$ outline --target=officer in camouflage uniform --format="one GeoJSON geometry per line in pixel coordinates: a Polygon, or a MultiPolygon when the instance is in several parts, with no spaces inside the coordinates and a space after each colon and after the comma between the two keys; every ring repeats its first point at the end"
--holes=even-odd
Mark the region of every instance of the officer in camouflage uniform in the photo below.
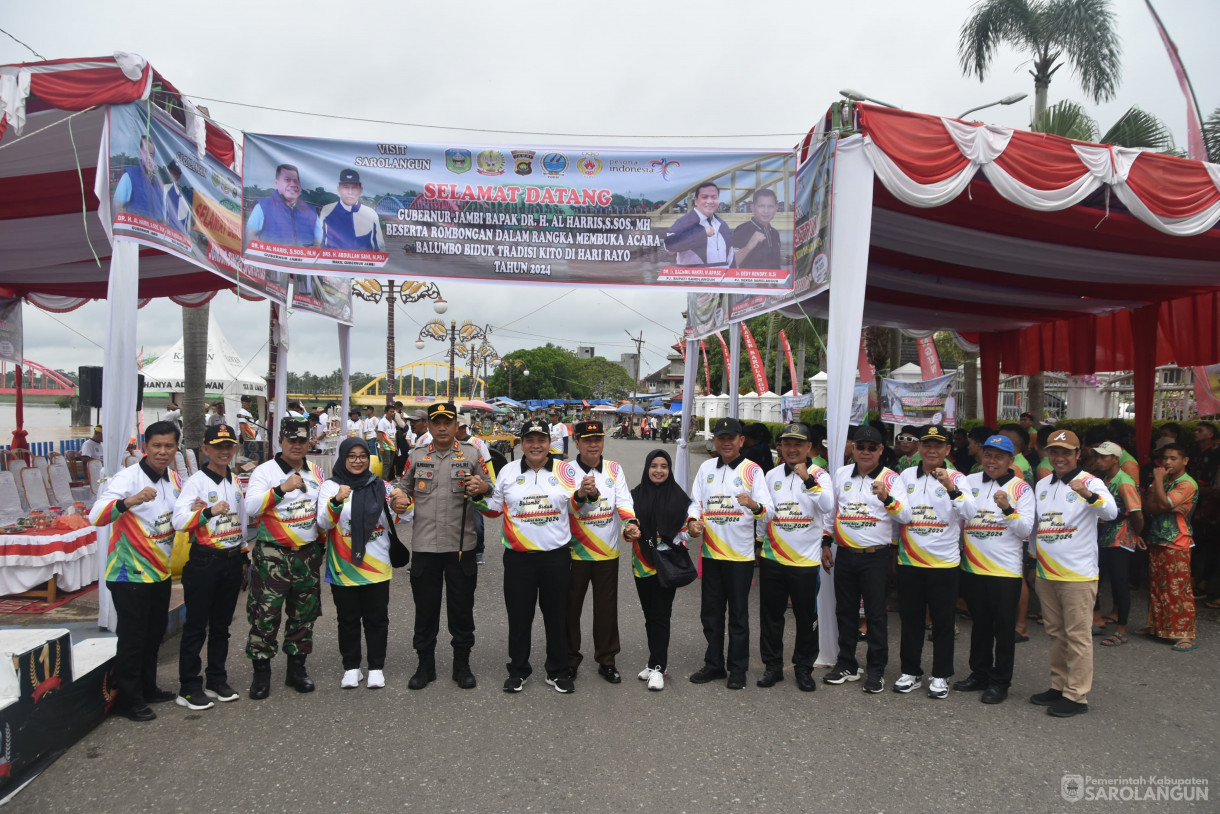
{"type": "Polygon", "coordinates": [[[324,553],[316,523],[318,493],[325,478],[320,469],[305,459],[310,443],[308,425],[304,421],[284,420],[280,426],[281,453],[253,470],[245,497],[246,516],[258,525],[252,559],[247,614],[251,625],[246,654],[253,661],[254,677],[248,697],[259,701],[270,693],[270,659],[275,656],[282,611],[287,616],[283,649],[288,658],[286,684],[305,694],[316,687],[304,668],[307,655],[312,651],[313,622],[320,616],[320,569],[324,553]]]}

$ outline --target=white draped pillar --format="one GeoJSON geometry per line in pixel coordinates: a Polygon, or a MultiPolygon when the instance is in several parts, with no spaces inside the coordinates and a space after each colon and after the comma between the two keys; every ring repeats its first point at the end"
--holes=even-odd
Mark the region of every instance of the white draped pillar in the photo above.
{"type": "Polygon", "coordinates": [[[351,341],[351,326],[339,323],[338,328],[341,380],[341,405],[340,428],[340,440],[347,436],[351,396],[350,373],[351,341]]]}
{"type": "Polygon", "coordinates": [[[677,440],[677,448],[674,461],[674,474],[676,482],[689,490],[689,451],[687,439],[694,410],[696,373],[698,361],[698,341],[689,338],[686,342],[686,349],[683,382],[683,397],[679,436],[677,440]]]}
{"type": "MultiPolygon", "coordinates": [[[[827,353],[827,402],[828,456],[832,473],[836,468],[846,444],[857,365],[867,276],[873,193],[873,170],[865,155],[861,136],[853,136],[840,142],[837,149],[833,194],[832,250],[827,353]]],[[[835,664],[838,652],[833,576],[823,571],[818,601],[820,651],[817,664],[835,664]]]]}
{"type": "MultiPolygon", "coordinates": [[[[136,325],[138,312],[139,246],[131,241],[115,241],[112,246],[107,297],[108,315],[104,353],[102,423],[104,430],[104,455],[103,478],[112,477],[121,470],[128,442],[134,432],[138,382],[136,325]]],[[[114,630],[117,620],[105,581],[105,570],[111,526],[99,527],[97,552],[98,574],[99,628],[114,630]]]]}
{"type": "Polygon", "coordinates": [[[740,387],[740,370],[741,330],[739,325],[733,323],[730,327],[730,338],[729,347],[730,351],[728,385],[729,389],[728,417],[738,417],[738,403],[740,387]]]}
{"type": "Polygon", "coordinates": [[[275,381],[275,409],[269,417],[270,439],[273,452],[278,453],[280,449],[279,434],[280,423],[288,412],[287,377],[289,342],[289,335],[287,323],[288,315],[287,308],[272,304],[273,319],[277,314],[275,337],[277,363],[275,381]]]}

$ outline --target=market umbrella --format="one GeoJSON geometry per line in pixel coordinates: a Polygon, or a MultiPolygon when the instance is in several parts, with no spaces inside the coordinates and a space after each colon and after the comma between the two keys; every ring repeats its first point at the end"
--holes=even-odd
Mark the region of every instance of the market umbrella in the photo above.
{"type": "Polygon", "coordinates": [[[459,412],[468,412],[476,410],[491,412],[495,411],[495,407],[480,400],[468,400],[459,407],[459,412]]]}
{"type": "Polygon", "coordinates": [[[665,416],[670,415],[669,411],[662,407],[658,407],[648,411],[647,415],[661,417],[665,416]]]}
{"type": "Polygon", "coordinates": [[[614,412],[622,414],[643,415],[647,412],[640,406],[633,404],[624,404],[617,408],[614,412]]]}
{"type": "Polygon", "coordinates": [[[599,405],[591,409],[591,412],[604,413],[615,412],[615,408],[610,405],[599,405]]]}

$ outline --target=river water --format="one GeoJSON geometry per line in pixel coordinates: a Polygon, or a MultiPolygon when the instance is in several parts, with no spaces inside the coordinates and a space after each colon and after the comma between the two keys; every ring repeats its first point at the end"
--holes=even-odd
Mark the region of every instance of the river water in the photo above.
{"type": "MultiPolygon", "coordinates": [[[[53,442],[87,437],[91,435],[92,425],[75,427],[70,425],[72,411],[51,404],[37,403],[26,403],[23,410],[24,426],[27,431],[27,442],[53,442]]],[[[0,403],[0,445],[10,445],[15,425],[15,403],[0,403]]],[[[158,419],[165,410],[156,408],[150,409],[146,402],[144,413],[146,425],[158,419]]]]}

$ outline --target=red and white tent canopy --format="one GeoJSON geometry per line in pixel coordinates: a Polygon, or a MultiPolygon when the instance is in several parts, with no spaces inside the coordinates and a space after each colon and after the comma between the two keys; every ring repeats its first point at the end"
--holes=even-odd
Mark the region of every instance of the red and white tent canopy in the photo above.
{"type": "MultiPolygon", "coordinates": [[[[0,286],[45,308],[61,311],[77,307],[87,299],[106,297],[111,250],[105,225],[97,219],[98,199],[93,192],[107,106],[145,100],[177,112],[176,117],[197,144],[225,164],[233,167],[238,150],[228,133],[199,116],[194,106],[138,55],[118,53],[113,56],[0,66],[0,247],[0,286]]],[[[168,296],[183,304],[199,305],[219,289],[232,287],[220,277],[156,250],[140,249],[139,296],[145,298],[168,296]]]]}
{"type": "MultiPolygon", "coordinates": [[[[1209,364],[1220,360],[1220,167],[1199,161],[867,105],[856,106],[860,135],[841,140],[835,179],[832,292],[803,303],[807,311],[831,316],[831,341],[857,343],[860,323],[926,330],[953,328],[982,346],[986,416],[994,421],[996,392],[986,379],[997,377],[1001,360],[1006,371],[1025,374],[1058,369],[1074,373],[1133,368],[1148,384],[1144,409],[1137,392],[1137,417],[1150,423],[1152,369],[1156,363],[1209,364]]],[[[830,349],[832,358],[855,359],[854,346],[844,356],[830,349]]],[[[850,387],[831,391],[849,401],[850,387]]]]}

